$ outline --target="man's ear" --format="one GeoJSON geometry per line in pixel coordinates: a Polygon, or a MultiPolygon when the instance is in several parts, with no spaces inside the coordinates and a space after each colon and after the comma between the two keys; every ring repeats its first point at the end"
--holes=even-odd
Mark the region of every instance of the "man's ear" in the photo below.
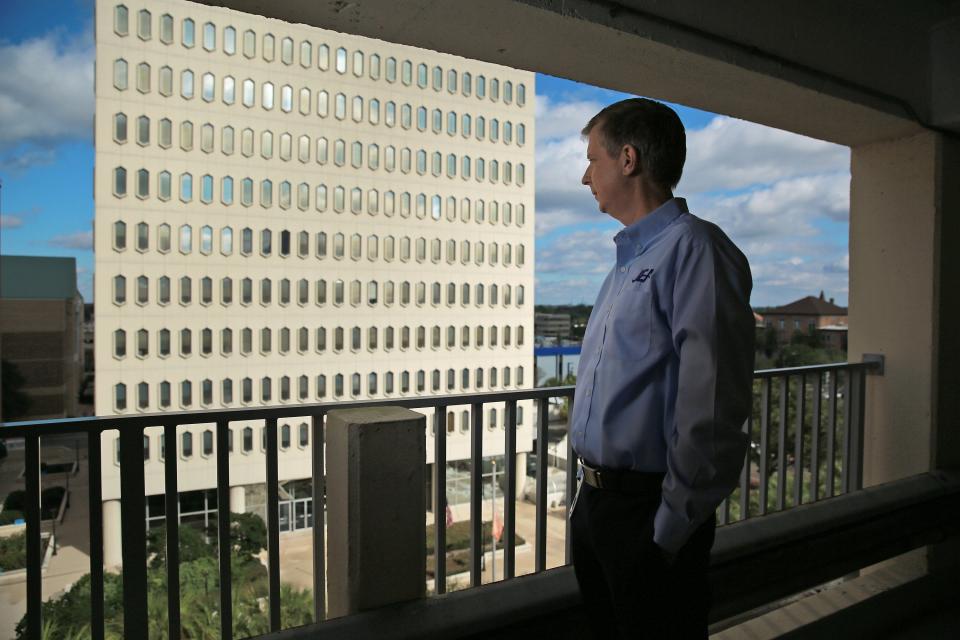
{"type": "Polygon", "coordinates": [[[627,144],[622,147],[620,157],[621,169],[624,176],[639,174],[641,172],[641,168],[637,151],[634,146],[627,144]]]}

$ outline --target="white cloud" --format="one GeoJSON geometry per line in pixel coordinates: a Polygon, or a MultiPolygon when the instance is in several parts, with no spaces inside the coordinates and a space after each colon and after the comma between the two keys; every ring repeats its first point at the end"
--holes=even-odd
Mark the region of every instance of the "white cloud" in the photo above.
{"type": "MultiPolygon", "coordinates": [[[[94,106],[93,83],[94,48],[91,34],[87,31],[75,40],[69,40],[56,32],[15,44],[0,44],[0,124],[0,150],[9,150],[22,143],[33,143],[48,147],[68,139],[89,139],[94,106]]],[[[41,154],[24,159],[43,161],[48,158],[41,154]]]]}
{"type": "Polygon", "coordinates": [[[690,194],[722,190],[742,189],[755,184],[768,184],[779,180],[805,175],[839,172],[849,172],[849,148],[745,121],[717,115],[705,128],[687,132],[687,158],[682,179],[677,192],[690,194]]]}
{"type": "Polygon", "coordinates": [[[19,216],[6,214],[0,214],[0,229],[13,229],[22,226],[23,220],[19,216]]]}
{"type": "Polygon", "coordinates": [[[49,244],[54,246],[71,249],[92,250],[93,246],[93,231],[86,231],[84,232],[78,232],[67,234],[56,235],[49,240],[49,244]]]}

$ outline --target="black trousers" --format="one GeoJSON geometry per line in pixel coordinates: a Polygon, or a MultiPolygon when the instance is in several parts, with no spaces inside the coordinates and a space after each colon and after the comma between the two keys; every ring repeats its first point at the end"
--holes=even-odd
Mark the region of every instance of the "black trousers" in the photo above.
{"type": "Polygon", "coordinates": [[[708,574],[710,551],[714,541],[715,517],[711,518],[699,527],[680,551],[672,564],[668,564],[653,540],[653,519],[660,502],[660,494],[642,495],[595,488],[584,482],[574,509],[571,526],[573,563],[590,627],[596,638],[707,639],[707,617],[710,605],[708,574]]]}

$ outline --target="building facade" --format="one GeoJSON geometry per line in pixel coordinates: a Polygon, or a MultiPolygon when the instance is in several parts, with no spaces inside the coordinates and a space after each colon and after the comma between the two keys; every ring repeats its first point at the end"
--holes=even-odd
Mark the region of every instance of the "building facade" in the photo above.
{"type": "MultiPolygon", "coordinates": [[[[122,2],[98,0],[96,16],[96,413],[102,415],[478,392],[533,387],[534,74],[420,49],[178,1],[122,2]]],[[[177,446],[182,512],[209,513],[215,478],[213,425],[181,426],[177,446]]],[[[262,424],[231,424],[231,510],[261,510],[265,438],[262,424]]],[[[293,488],[310,475],[309,418],[280,422],[280,480],[293,488]]],[[[149,514],[162,514],[163,460],[170,447],[149,429],[144,444],[149,514]]],[[[469,458],[469,407],[451,407],[447,416],[450,462],[469,458]]],[[[484,453],[503,454],[503,409],[487,407],[484,453]]],[[[118,520],[118,466],[104,465],[104,519],[118,520]]],[[[518,452],[531,450],[532,405],[518,407],[518,452]]],[[[104,459],[116,460],[116,438],[104,437],[104,459]]]]}
{"type": "Polygon", "coordinates": [[[4,362],[4,384],[12,384],[12,379],[19,376],[23,381],[19,389],[23,407],[0,407],[0,421],[52,419],[78,416],[78,399],[84,366],[84,354],[82,340],[83,300],[77,290],[76,263],[74,258],[22,256],[0,256],[0,354],[4,362]]]}

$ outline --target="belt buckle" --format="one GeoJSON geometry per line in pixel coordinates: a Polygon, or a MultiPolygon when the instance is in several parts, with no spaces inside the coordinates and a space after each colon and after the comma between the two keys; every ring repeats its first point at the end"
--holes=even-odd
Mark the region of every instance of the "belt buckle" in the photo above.
{"type": "Polygon", "coordinates": [[[603,488],[603,482],[602,475],[599,469],[595,469],[587,465],[581,459],[581,465],[584,471],[584,476],[588,479],[588,483],[598,488],[603,488]]]}

